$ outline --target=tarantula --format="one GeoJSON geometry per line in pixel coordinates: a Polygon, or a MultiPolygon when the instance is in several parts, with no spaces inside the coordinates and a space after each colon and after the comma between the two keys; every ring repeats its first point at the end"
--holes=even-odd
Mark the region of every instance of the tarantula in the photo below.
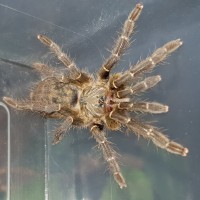
{"type": "Polygon", "coordinates": [[[119,130],[122,126],[138,135],[150,140],[157,146],[166,150],[171,153],[177,154],[185,157],[189,151],[180,144],[170,140],[155,127],[138,119],[132,112],[141,112],[157,114],[168,112],[168,106],[155,102],[150,102],[137,100],[135,96],[139,93],[143,92],[155,86],[161,79],[160,75],[143,78],[144,74],[151,71],[171,53],[183,44],[180,39],[173,40],[167,43],[163,46],[155,50],[152,55],[130,67],[130,69],[122,73],[110,74],[111,70],[118,62],[130,43],[130,38],[135,26],[135,24],[142,10],[143,6],[139,2],[129,15],[123,26],[121,33],[115,43],[110,55],[103,64],[97,74],[96,78],[89,74],[79,69],[74,62],[69,56],[62,52],[61,48],[49,38],[43,35],[38,35],[38,39],[50,49],[64,65],[67,69],[67,72],[61,72],[42,63],[33,63],[33,68],[40,73],[43,78],[35,87],[30,94],[29,98],[25,100],[16,100],[9,97],[4,97],[3,100],[10,106],[19,110],[27,110],[37,112],[48,118],[56,118],[64,120],[60,126],[55,131],[55,135],[52,143],[57,144],[62,140],[66,131],[73,127],[89,128],[92,135],[98,144],[98,148],[102,151],[104,159],[108,163],[110,171],[113,175],[120,188],[127,187],[126,182],[120,170],[116,151],[113,148],[111,143],[106,139],[105,129],[112,130],[119,130]]]}

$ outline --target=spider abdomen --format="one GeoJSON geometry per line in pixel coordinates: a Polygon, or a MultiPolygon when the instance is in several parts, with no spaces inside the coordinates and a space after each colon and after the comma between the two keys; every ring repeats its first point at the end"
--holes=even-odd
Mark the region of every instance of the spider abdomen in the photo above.
{"type": "Polygon", "coordinates": [[[53,78],[47,78],[39,83],[35,88],[31,94],[31,99],[32,101],[36,101],[41,103],[45,103],[45,105],[56,104],[61,104],[61,108],[63,106],[71,108],[71,107],[75,107],[78,101],[78,88],[73,85],[60,82],[57,79],[53,78]]]}

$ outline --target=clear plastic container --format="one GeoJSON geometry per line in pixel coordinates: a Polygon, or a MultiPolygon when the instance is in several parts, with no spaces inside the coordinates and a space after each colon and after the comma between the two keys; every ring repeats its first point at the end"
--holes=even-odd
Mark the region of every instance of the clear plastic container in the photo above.
{"type": "Polygon", "coordinates": [[[189,148],[189,156],[185,158],[170,154],[156,147],[149,142],[143,139],[138,140],[134,133],[128,135],[117,131],[113,132],[107,131],[110,141],[116,145],[118,153],[121,155],[122,171],[127,181],[128,188],[121,190],[117,185],[108,171],[103,159],[99,155],[95,142],[87,129],[70,130],[63,141],[59,145],[51,146],[53,136],[51,132],[59,122],[55,120],[44,119],[36,114],[15,111],[7,107],[1,100],[3,96],[9,96],[21,99],[26,97],[29,93],[29,88],[41,78],[29,66],[36,61],[46,62],[50,59],[56,68],[58,63],[49,52],[36,38],[37,34],[45,34],[61,45],[64,51],[70,53],[80,68],[86,68],[92,73],[96,73],[103,61],[110,53],[105,49],[111,49],[114,40],[117,36],[122,24],[131,10],[135,6],[136,2],[128,0],[106,0],[96,1],[86,0],[82,1],[74,0],[40,0],[31,1],[23,0],[0,0],[0,58],[12,60],[25,65],[18,65],[0,60],[0,196],[0,200],[20,200],[24,199],[51,200],[100,200],[117,199],[131,200],[135,199],[162,200],[174,199],[179,200],[195,200],[199,198],[200,178],[199,174],[200,160],[199,140],[200,142],[199,125],[200,112],[199,105],[200,86],[199,81],[200,68],[199,64],[200,40],[200,2],[196,0],[191,1],[175,0],[161,1],[157,0],[143,1],[144,7],[143,12],[137,23],[136,32],[132,39],[135,40],[114,71],[120,71],[128,69],[129,65],[137,62],[140,58],[144,58],[156,48],[173,39],[180,38],[184,41],[184,45],[169,57],[165,63],[154,70],[152,74],[161,74],[163,82],[144,95],[144,99],[154,100],[169,105],[170,110],[167,114],[147,116],[148,120],[157,121],[155,125],[164,128],[167,135],[174,140],[183,144],[189,148]]]}

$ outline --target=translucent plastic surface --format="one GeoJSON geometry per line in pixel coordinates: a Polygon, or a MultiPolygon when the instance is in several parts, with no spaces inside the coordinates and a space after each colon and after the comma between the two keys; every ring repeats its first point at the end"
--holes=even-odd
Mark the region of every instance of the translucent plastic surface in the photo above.
{"type": "MultiPolygon", "coordinates": [[[[140,58],[144,58],[156,48],[173,39],[182,38],[184,45],[169,57],[165,63],[157,68],[152,74],[161,74],[163,82],[144,95],[144,99],[154,100],[169,105],[170,110],[167,114],[148,116],[149,121],[157,121],[155,126],[164,127],[165,133],[171,138],[189,148],[189,156],[184,158],[170,154],[157,148],[143,139],[138,140],[134,133],[127,135],[120,132],[108,132],[109,139],[116,145],[118,153],[121,155],[122,171],[127,181],[128,188],[121,190],[114,181],[98,151],[95,141],[91,137],[89,130],[71,130],[60,144],[52,147],[51,143],[53,136],[51,132],[59,122],[52,120],[46,120],[35,114],[15,111],[6,107],[1,101],[3,96],[12,96],[20,99],[27,97],[30,87],[40,78],[29,66],[35,61],[42,61],[46,62],[53,57],[46,48],[36,38],[37,34],[45,34],[61,45],[64,51],[70,53],[80,68],[87,68],[91,73],[95,73],[103,61],[110,53],[105,49],[111,49],[114,40],[117,36],[122,24],[131,10],[137,2],[130,0],[83,0],[34,0],[0,0],[0,57],[26,64],[19,66],[0,61],[0,196],[0,200],[20,200],[24,199],[51,200],[113,200],[131,200],[135,199],[162,200],[174,199],[179,200],[194,200],[199,199],[200,178],[199,174],[200,162],[200,154],[199,145],[200,137],[199,130],[200,108],[199,104],[200,94],[199,76],[200,72],[200,0],[143,0],[144,8],[136,28],[136,33],[133,37],[134,41],[128,51],[114,71],[128,70],[129,65],[137,62],[140,58]]],[[[57,66],[57,61],[53,60],[52,65],[57,66]]]]}

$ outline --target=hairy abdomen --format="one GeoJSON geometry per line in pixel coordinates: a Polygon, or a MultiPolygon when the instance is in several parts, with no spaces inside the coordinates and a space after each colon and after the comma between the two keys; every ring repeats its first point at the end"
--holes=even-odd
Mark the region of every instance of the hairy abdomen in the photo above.
{"type": "Polygon", "coordinates": [[[62,105],[60,106],[63,107],[75,107],[77,103],[78,99],[78,88],[72,85],[71,85],[61,82],[54,78],[47,78],[38,84],[31,94],[31,100],[34,101],[45,103],[45,105],[58,104],[62,105]]]}

